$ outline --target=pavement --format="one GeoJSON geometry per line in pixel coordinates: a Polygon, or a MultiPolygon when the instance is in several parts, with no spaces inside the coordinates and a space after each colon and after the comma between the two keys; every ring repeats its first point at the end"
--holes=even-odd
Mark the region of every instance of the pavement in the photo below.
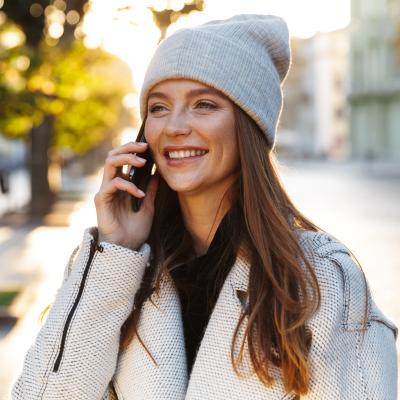
{"type": "MultiPolygon", "coordinates": [[[[382,166],[353,163],[280,160],[281,177],[288,193],[298,208],[311,220],[341,240],[351,249],[362,265],[376,302],[386,315],[400,327],[400,313],[398,288],[400,284],[400,260],[398,247],[400,242],[400,169],[398,165],[382,166]]],[[[74,179],[66,183],[67,193],[82,193],[81,198],[64,196],[55,205],[43,224],[27,224],[22,213],[6,218],[0,218],[0,288],[18,288],[22,291],[11,311],[19,320],[12,329],[0,334],[0,400],[10,400],[10,387],[20,372],[26,351],[33,342],[41,325],[38,318],[42,310],[51,303],[61,282],[63,270],[72,251],[81,240],[85,227],[97,224],[93,197],[100,184],[100,174],[83,179],[74,179]]],[[[400,355],[400,341],[396,342],[400,355]]]]}

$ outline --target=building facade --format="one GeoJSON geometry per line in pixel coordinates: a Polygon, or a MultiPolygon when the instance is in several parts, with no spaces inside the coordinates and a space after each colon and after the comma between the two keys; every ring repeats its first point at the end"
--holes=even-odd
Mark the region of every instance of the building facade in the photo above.
{"type": "Polygon", "coordinates": [[[351,82],[349,95],[350,113],[351,151],[353,158],[358,159],[394,161],[400,161],[400,0],[352,0],[351,4],[352,8],[350,66],[351,82]]]}
{"type": "Polygon", "coordinates": [[[296,155],[304,157],[342,159],[347,157],[349,152],[347,95],[349,83],[348,68],[349,39],[347,28],[331,32],[319,32],[309,39],[291,38],[291,45],[293,62],[289,73],[283,87],[284,97],[284,109],[280,123],[280,136],[277,140],[277,144],[288,145],[292,142],[293,148],[297,148],[296,155]]]}

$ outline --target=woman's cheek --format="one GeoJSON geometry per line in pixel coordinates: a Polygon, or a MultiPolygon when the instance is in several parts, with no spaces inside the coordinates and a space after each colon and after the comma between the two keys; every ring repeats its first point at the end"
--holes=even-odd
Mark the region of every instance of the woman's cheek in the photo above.
{"type": "Polygon", "coordinates": [[[146,124],[145,129],[145,136],[146,140],[149,145],[150,149],[153,153],[153,155],[156,151],[157,147],[157,136],[155,128],[153,124],[146,124]]]}

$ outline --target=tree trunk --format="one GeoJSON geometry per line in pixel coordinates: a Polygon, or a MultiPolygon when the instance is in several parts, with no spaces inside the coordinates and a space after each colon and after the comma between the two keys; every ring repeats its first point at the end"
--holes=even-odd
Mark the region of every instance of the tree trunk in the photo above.
{"type": "Polygon", "coordinates": [[[40,125],[31,129],[30,136],[30,163],[31,185],[30,217],[33,219],[41,218],[49,212],[55,198],[55,195],[50,188],[48,176],[49,162],[49,150],[52,144],[54,117],[51,115],[46,115],[40,125]]]}

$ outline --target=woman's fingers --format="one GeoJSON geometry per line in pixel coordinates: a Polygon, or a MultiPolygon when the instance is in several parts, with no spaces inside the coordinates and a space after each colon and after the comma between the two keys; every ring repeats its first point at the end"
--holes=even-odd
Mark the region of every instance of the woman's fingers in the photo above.
{"type": "Polygon", "coordinates": [[[95,203],[98,204],[102,202],[107,201],[113,194],[119,190],[121,191],[125,191],[136,197],[140,198],[144,197],[141,190],[137,188],[137,186],[130,182],[120,177],[115,177],[110,181],[105,184],[95,196],[95,203]]]}
{"type": "Polygon", "coordinates": [[[118,173],[118,169],[121,169],[123,165],[131,165],[137,167],[143,167],[146,162],[146,160],[137,155],[128,153],[129,154],[124,154],[114,155],[108,156],[105,162],[104,169],[103,179],[103,183],[107,182],[114,178],[118,173]]]}
{"type": "Polygon", "coordinates": [[[129,142],[125,144],[113,149],[112,150],[108,152],[108,156],[113,156],[126,153],[130,153],[143,152],[147,150],[148,144],[144,142],[129,142]]]}

